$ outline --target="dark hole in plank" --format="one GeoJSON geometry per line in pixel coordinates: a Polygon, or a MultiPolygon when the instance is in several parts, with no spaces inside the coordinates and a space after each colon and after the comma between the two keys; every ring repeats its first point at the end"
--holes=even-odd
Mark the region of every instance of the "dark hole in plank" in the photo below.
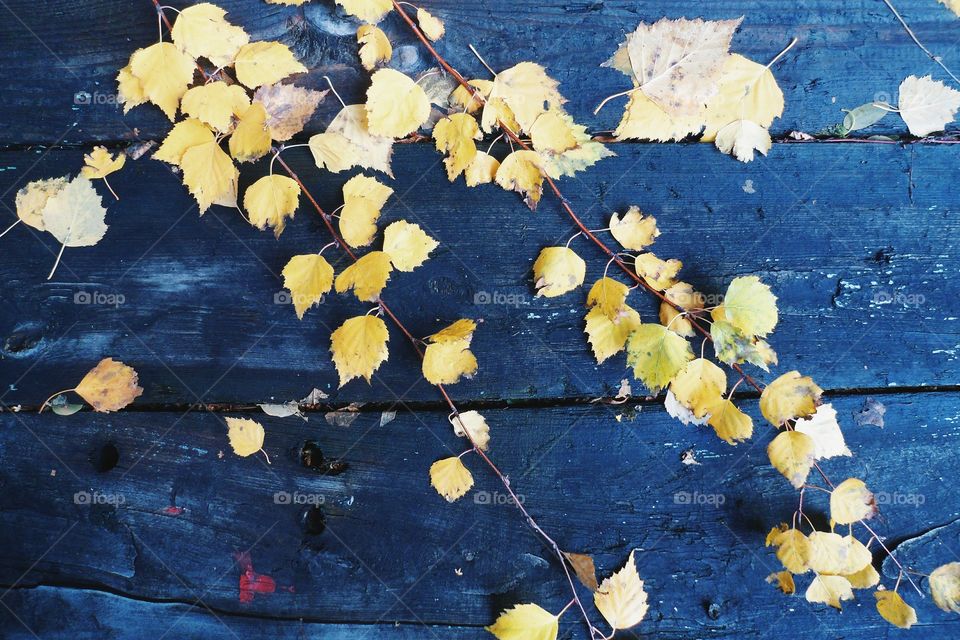
{"type": "Polygon", "coordinates": [[[326,475],[337,475],[346,470],[347,466],[345,462],[338,460],[328,460],[324,455],[319,445],[316,441],[308,440],[302,446],[299,453],[300,463],[305,467],[326,475]]]}
{"type": "Polygon", "coordinates": [[[306,508],[301,514],[300,519],[300,524],[305,534],[312,535],[320,535],[325,529],[325,519],[322,508],[318,505],[306,508]]]}
{"type": "Polygon", "coordinates": [[[116,467],[119,462],[120,457],[120,453],[118,449],[112,442],[108,442],[93,451],[90,456],[90,461],[98,473],[105,473],[116,467]]]}

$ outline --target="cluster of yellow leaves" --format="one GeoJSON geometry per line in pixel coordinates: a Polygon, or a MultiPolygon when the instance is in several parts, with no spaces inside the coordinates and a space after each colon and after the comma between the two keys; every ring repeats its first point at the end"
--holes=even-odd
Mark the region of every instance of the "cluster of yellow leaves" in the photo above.
{"type": "Polygon", "coordinates": [[[652,24],[641,23],[604,65],[618,70],[631,78],[633,85],[622,119],[614,134],[617,139],[679,140],[692,135],[700,135],[701,141],[714,141],[718,148],[744,162],[753,161],[756,150],[765,155],[772,145],[768,128],[774,119],[782,114],[784,106],[783,95],[768,67],[753,62],[741,55],[729,53],[731,38],[743,19],[712,21],[664,18],[652,24]]]}
{"type": "MultiPolygon", "coordinates": [[[[307,71],[288,47],[278,42],[251,42],[245,30],[226,21],[224,10],[212,4],[202,3],[185,8],[178,15],[171,32],[173,43],[161,42],[133,52],[129,64],[118,72],[119,96],[126,110],[149,101],[160,107],[171,121],[176,121],[178,110],[185,118],[176,123],[154,156],[179,168],[185,185],[196,199],[202,215],[213,204],[237,207],[239,172],[235,162],[252,162],[269,153],[274,141],[284,141],[301,131],[326,93],[280,83],[289,76],[307,71]],[[199,72],[205,59],[218,69],[212,76],[199,72]]],[[[242,201],[252,224],[262,229],[272,227],[278,236],[297,207],[300,189],[292,180],[269,175],[250,186],[242,201]]]]}
{"type": "MultiPolygon", "coordinates": [[[[120,410],[127,406],[143,393],[143,389],[138,385],[138,374],[132,367],[108,357],[102,360],[82,378],[80,382],[75,388],[67,390],[75,392],[92,407],[94,411],[106,413],[120,410]]],[[[48,404],[49,400],[40,407],[41,413],[48,404]]]]}

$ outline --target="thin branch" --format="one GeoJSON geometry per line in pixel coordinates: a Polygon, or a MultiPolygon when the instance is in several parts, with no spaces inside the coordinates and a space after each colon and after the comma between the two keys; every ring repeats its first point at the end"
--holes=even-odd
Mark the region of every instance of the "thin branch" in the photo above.
{"type": "Polygon", "coordinates": [[[891,0],[882,0],[891,11],[901,24],[914,42],[927,56],[944,70],[956,83],[960,84],[960,79],[958,79],[942,61],[939,56],[934,55],[918,38],[892,3],[891,0]]]}

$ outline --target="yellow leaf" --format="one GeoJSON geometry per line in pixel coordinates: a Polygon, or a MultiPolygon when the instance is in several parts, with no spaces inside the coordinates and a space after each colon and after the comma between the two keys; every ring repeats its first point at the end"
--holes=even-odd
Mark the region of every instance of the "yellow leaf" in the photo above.
{"type": "Polygon", "coordinates": [[[458,457],[450,457],[433,463],[430,468],[430,474],[431,484],[435,490],[449,502],[453,502],[465,495],[473,485],[474,481],[470,472],[458,457]]]}
{"type": "Polygon", "coordinates": [[[727,320],[744,335],[751,336],[766,336],[774,329],[778,321],[777,298],[771,291],[770,287],[762,282],[755,276],[736,277],[729,285],[725,296],[723,305],[727,320]]]}
{"type": "Polygon", "coordinates": [[[285,141],[301,132],[329,91],[319,91],[299,87],[292,84],[275,84],[263,86],[257,89],[254,95],[254,101],[263,105],[268,115],[267,124],[272,139],[276,141],[285,141]]]}
{"type": "Polygon", "coordinates": [[[939,0],[940,3],[943,4],[950,9],[956,14],[960,17],[960,0],[939,0]]]}
{"type": "Polygon", "coordinates": [[[159,107],[172,122],[174,120],[180,100],[191,82],[197,69],[192,58],[182,52],[172,43],[161,42],[135,51],[130,60],[130,70],[140,83],[144,96],[159,107]]]}
{"type": "Polygon", "coordinates": [[[832,520],[840,525],[852,524],[861,520],[871,518],[877,511],[874,495],[867,488],[864,482],[856,478],[848,478],[835,487],[830,495],[830,511],[832,520]]]}
{"type": "MultiPolygon", "coordinates": [[[[475,95],[461,84],[450,94],[450,106],[461,109],[468,113],[473,114],[480,110],[484,103],[480,98],[486,99],[489,95],[493,87],[493,82],[488,80],[474,79],[467,82],[480,96],[475,95]]],[[[491,131],[485,129],[488,133],[491,131]]]]}
{"type": "Polygon", "coordinates": [[[837,609],[841,609],[841,601],[855,599],[849,581],[842,576],[824,575],[816,575],[805,593],[806,601],[813,603],[821,603],[826,604],[837,609]]]}
{"type": "Polygon", "coordinates": [[[614,320],[621,316],[629,290],[627,286],[611,278],[605,276],[595,282],[588,294],[586,304],[587,308],[596,307],[610,319],[614,320]]]}
{"type": "Polygon", "coordinates": [[[876,606],[877,610],[882,617],[891,624],[899,628],[907,629],[918,622],[915,610],[907,604],[896,591],[882,590],[874,593],[876,600],[876,606]]]}
{"type": "Polygon", "coordinates": [[[369,23],[378,23],[388,13],[392,10],[392,5],[391,0],[336,0],[336,3],[344,8],[347,13],[369,23]]]}
{"type": "Polygon", "coordinates": [[[64,189],[68,185],[67,177],[62,178],[44,179],[30,182],[18,191],[15,198],[16,212],[19,219],[29,226],[41,231],[45,230],[43,219],[43,211],[50,197],[54,196],[64,189]]]}
{"type": "Polygon", "coordinates": [[[386,325],[382,319],[371,314],[347,319],[331,336],[331,349],[333,360],[339,375],[341,387],[353,378],[364,377],[369,384],[373,374],[388,357],[389,353],[387,344],[389,336],[386,325]]]}
{"type": "Polygon", "coordinates": [[[372,134],[397,138],[402,138],[419,129],[429,118],[431,110],[430,102],[422,88],[407,76],[393,69],[382,69],[373,74],[367,94],[366,108],[369,129],[372,134]]]}
{"type": "Polygon", "coordinates": [[[293,218],[298,205],[301,190],[297,182],[286,176],[274,175],[269,175],[261,178],[248,188],[244,196],[244,207],[248,214],[251,224],[262,230],[269,226],[274,228],[275,237],[279,237],[284,229],[286,217],[293,218]]]}
{"type": "Polygon", "coordinates": [[[216,66],[221,67],[229,65],[241,47],[249,43],[249,37],[243,29],[231,24],[224,19],[226,12],[213,4],[203,3],[184,8],[179,14],[171,32],[172,39],[177,46],[193,58],[206,58],[216,66]]]}
{"type": "Polygon", "coordinates": [[[741,162],[751,162],[754,158],[754,152],[758,151],[765,156],[772,147],[772,140],[768,130],[749,120],[740,119],[728,124],[718,131],[715,140],[716,147],[724,153],[733,155],[741,162]]]}
{"type": "Polygon", "coordinates": [[[542,187],[544,179],[544,170],[542,158],[535,151],[519,150],[512,153],[505,158],[498,169],[496,175],[496,183],[505,190],[517,192],[524,196],[524,201],[531,210],[535,210],[542,196],[542,187]]]}
{"type": "Polygon", "coordinates": [[[692,115],[673,115],[669,113],[645,95],[642,90],[637,89],[629,93],[630,97],[621,120],[613,135],[619,140],[651,140],[661,142],[680,140],[692,134],[698,133],[702,126],[702,119],[699,113],[692,115]]]}
{"type": "MultiPolygon", "coordinates": [[[[342,150],[343,159],[351,159],[351,166],[356,165],[380,171],[391,177],[393,176],[390,163],[394,142],[393,138],[375,135],[370,132],[366,109],[365,105],[350,105],[341,110],[327,128],[327,134],[341,134],[350,144],[351,150],[342,150]]],[[[336,170],[330,167],[331,172],[336,170]]]]}
{"type": "Polygon", "coordinates": [[[81,170],[80,176],[90,179],[104,178],[108,175],[121,169],[125,165],[126,155],[122,153],[118,153],[116,157],[111,156],[105,147],[98,146],[93,149],[91,153],[84,156],[85,165],[81,170]]]}
{"type": "Polygon", "coordinates": [[[611,235],[625,248],[630,250],[641,251],[653,243],[660,233],[656,223],[656,219],[652,216],[644,216],[638,207],[632,205],[621,218],[616,212],[611,216],[610,225],[611,235]]]}
{"type": "Polygon", "coordinates": [[[646,323],[641,325],[631,334],[627,343],[627,361],[634,371],[634,377],[642,381],[653,394],[657,394],[671,382],[687,362],[694,359],[692,348],[684,338],[660,325],[651,323],[646,323]]]}
{"type": "Polygon", "coordinates": [[[601,159],[617,155],[599,142],[589,141],[589,135],[586,141],[582,142],[576,147],[558,155],[546,153],[542,156],[544,165],[544,172],[555,180],[565,176],[573,176],[597,163],[601,159]]]}
{"type": "Polygon", "coordinates": [[[820,402],[822,391],[813,381],[810,377],[802,376],[798,371],[790,371],[780,376],[766,387],[762,393],[760,401],[760,409],[765,418],[775,426],[779,427],[791,420],[808,417],[814,414],[820,402]]]}
{"type": "Polygon", "coordinates": [[[428,337],[429,340],[434,343],[443,343],[458,342],[465,339],[470,338],[477,328],[476,322],[470,319],[460,319],[442,330],[428,337]]]}
{"type": "Polygon", "coordinates": [[[361,247],[371,245],[377,230],[376,223],[386,202],[393,193],[393,189],[384,185],[374,178],[357,174],[343,186],[344,206],[339,217],[339,227],[342,237],[350,246],[361,247]]]}
{"type": "Polygon", "coordinates": [[[477,360],[469,348],[476,325],[472,320],[462,319],[428,338],[430,342],[425,349],[422,370],[425,378],[432,384],[453,384],[459,381],[461,377],[472,377],[478,369],[477,360]]]}
{"type": "Polygon", "coordinates": [[[539,115],[533,123],[529,131],[533,145],[537,152],[559,154],[579,146],[573,119],[561,109],[554,108],[539,115]]]}
{"type": "Polygon", "coordinates": [[[929,584],[931,593],[935,603],[942,610],[960,613],[960,562],[952,562],[936,568],[929,576],[929,584]]]}
{"type": "Polygon", "coordinates": [[[283,269],[284,287],[290,291],[298,318],[302,320],[306,311],[320,301],[324,295],[330,291],[333,285],[334,269],[323,256],[315,254],[293,256],[283,269]]]}
{"type": "Polygon", "coordinates": [[[158,160],[179,166],[182,161],[184,153],[192,147],[214,142],[215,137],[211,129],[199,120],[192,118],[188,118],[174,125],[153,157],[158,160]]]}
{"type": "Polygon", "coordinates": [[[197,201],[201,215],[212,205],[223,199],[236,199],[239,172],[228,155],[223,151],[214,139],[205,143],[189,147],[183,154],[180,165],[183,171],[183,181],[197,201]]]}
{"type": "Polygon", "coordinates": [[[795,488],[800,488],[805,482],[814,461],[813,453],[814,449],[813,440],[807,435],[793,431],[785,431],[777,436],[768,446],[767,452],[772,465],[786,477],[795,488]]]}
{"type": "Polygon", "coordinates": [[[623,305],[620,315],[612,319],[608,316],[598,307],[593,308],[586,314],[586,332],[597,362],[601,363],[610,357],[624,350],[629,335],[641,325],[640,315],[628,305],[623,305]]]}
{"type": "Polygon", "coordinates": [[[777,545],[780,534],[788,530],[789,526],[784,521],[778,525],[774,526],[767,535],[765,539],[765,546],[768,547],[777,545]]]}
{"type": "Polygon", "coordinates": [[[634,259],[636,273],[643,277],[650,286],[658,290],[664,290],[676,284],[675,278],[682,267],[682,262],[676,259],[662,260],[652,253],[648,252],[636,255],[634,259]]]}
{"type": "Polygon", "coordinates": [[[685,317],[681,317],[680,312],[667,302],[661,302],[659,309],[659,320],[662,325],[667,326],[680,335],[687,338],[695,337],[696,333],[690,321],[685,317]]]}
{"type": "MultiPolygon", "coordinates": [[[[723,320],[715,319],[711,326],[711,337],[713,341],[716,355],[719,360],[728,364],[740,364],[748,362],[768,371],[768,365],[777,363],[777,356],[768,343],[757,338],[743,335],[731,324],[723,320]]],[[[712,309],[711,315],[715,317],[726,317],[722,307],[712,309]]]]}
{"type": "Polygon", "coordinates": [[[436,41],[442,38],[445,33],[445,28],[443,22],[422,8],[418,8],[417,13],[417,21],[421,30],[431,41],[436,41]]]}
{"type": "Polygon", "coordinates": [[[841,536],[833,532],[815,531],[810,534],[809,538],[810,548],[809,567],[818,574],[849,575],[858,573],[872,563],[872,556],[869,550],[858,540],[852,536],[841,536]]]}
{"type": "Polygon", "coordinates": [[[147,98],[144,92],[142,84],[138,78],[134,76],[129,65],[119,70],[117,77],[118,89],[118,100],[124,107],[124,114],[128,113],[130,109],[139,105],[147,102],[147,98]]]}
{"type": "Polygon", "coordinates": [[[143,389],[138,386],[138,374],[133,368],[111,358],[105,358],[99,362],[95,368],[88,372],[74,390],[96,411],[105,413],[119,410],[127,406],[143,393],[143,389]]]}
{"type": "Polygon", "coordinates": [[[229,139],[229,147],[231,155],[240,162],[253,161],[263,156],[269,152],[271,147],[270,131],[266,123],[267,117],[266,111],[262,104],[254,102],[246,110],[240,119],[233,133],[229,139]]]}
{"type": "Polygon", "coordinates": [[[477,155],[476,141],[482,138],[477,121],[471,115],[464,113],[455,113],[440,120],[434,127],[433,134],[437,150],[450,155],[445,161],[448,179],[452,182],[473,162],[477,155]]]}
{"type": "Polygon", "coordinates": [[[561,106],[565,101],[557,89],[558,83],[547,75],[543,66],[530,62],[521,62],[515,66],[498,73],[494,81],[483,115],[483,129],[489,132],[499,116],[499,111],[495,104],[490,104],[500,99],[510,110],[521,128],[525,131],[529,132],[537,118],[548,109],[561,106]]]}
{"type": "Polygon", "coordinates": [[[499,640],[556,640],[558,632],[558,617],[534,604],[520,604],[502,612],[493,625],[485,628],[499,640]]]}
{"type": "Polygon", "coordinates": [[[878,584],[880,580],[879,574],[871,564],[867,564],[863,569],[855,573],[845,575],[853,588],[858,589],[863,589],[872,587],[878,584]]]}
{"type": "Polygon", "coordinates": [[[364,69],[371,71],[381,63],[389,62],[393,53],[392,45],[384,32],[376,26],[365,24],[359,27],[357,33],[357,40],[360,45],[359,56],[364,69]]]}
{"type": "Polygon", "coordinates": [[[725,372],[712,362],[704,358],[698,358],[687,363],[673,379],[670,383],[670,389],[678,400],[686,407],[692,411],[695,417],[702,418],[710,413],[710,409],[723,402],[723,395],[726,390],[727,381],[725,372]]]}
{"type": "Polygon", "coordinates": [[[359,301],[375,301],[383,290],[389,278],[392,267],[389,256],[382,251],[373,251],[363,256],[339,274],[336,279],[335,286],[337,293],[344,293],[352,288],[359,301]]]}
{"type": "Polygon", "coordinates": [[[729,54],[724,62],[717,93],[707,104],[703,119],[706,125],[701,140],[707,142],[713,141],[718,131],[728,124],[736,120],[743,119],[757,123],[760,127],[769,127],[775,118],[782,115],[784,107],[783,94],[769,68],[752,61],[739,54],[729,54]]]}
{"type": "Polygon", "coordinates": [[[767,583],[772,583],[776,582],[778,587],[784,594],[791,595],[795,592],[795,583],[792,574],[788,571],[780,571],[769,575],[766,579],[767,583]]]}
{"type": "Polygon", "coordinates": [[[106,210],[103,206],[101,197],[87,178],[77,177],[48,197],[41,212],[44,231],[48,231],[63,245],[70,247],[93,246],[102,239],[108,227],[105,223],[106,210]]]}
{"type": "Polygon", "coordinates": [[[567,247],[547,247],[542,250],[533,266],[533,274],[538,297],[556,297],[571,291],[583,283],[585,275],[586,264],[573,250],[567,247]]]}
{"type": "Polygon", "coordinates": [[[732,445],[736,445],[739,441],[743,441],[752,437],[753,425],[751,417],[737,408],[731,400],[724,399],[708,407],[709,418],[708,424],[713,427],[717,436],[732,445]]]}
{"type": "Polygon", "coordinates": [[[455,433],[458,437],[468,437],[471,442],[483,451],[487,451],[490,439],[489,426],[482,415],[475,411],[468,411],[462,413],[454,414],[450,420],[455,433]]]}
{"type": "Polygon", "coordinates": [[[234,118],[238,118],[245,113],[250,104],[250,100],[243,88],[238,85],[227,85],[223,80],[190,88],[184,95],[181,104],[181,109],[185,114],[203,122],[221,132],[228,132],[232,126],[234,118]]]}
{"type": "Polygon", "coordinates": [[[635,31],[627,36],[626,41],[604,66],[611,66],[632,77],[639,88],[663,109],[673,115],[696,115],[716,92],[719,79],[732,37],[742,19],[714,21],[663,18],[653,24],[641,23],[635,31]]]}
{"type": "Polygon", "coordinates": [[[385,229],[383,251],[388,254],[394,267],[400,271],[409,272],[421,265],[428,259],[430,253],[440,244],[423,231],[419,225],[400,220],[391,224],[385,229]]]}
{"type": "Polygon", "coordinates": [[[343,171],[360,164],[362,160],[358,147],[354,145],[344,136],[334,131],[314,135],[309,139],[308,144],[318,168],[326,169],[334,173],[343,171]]]}
{"type": "Polygon", "coordinates": [[[640,578],[636,568],[634,557],[635,552],[632,551],[625,566],[602,582],[594,593],[594,604],[614,630],[628,629],[640,623],[648,610],[647,595],[643,588],[643,582],[640,578]]]}
{"type": "Polygon", "coordinates": [[[237,80],[249,88],[254,89],[263,85],[271,85],[279,82],[292,74],[307,72],[307,68],[298,61],[291,50],[280,42],[254,42],[241,47],[236,55],[234,64],[237,80]]]}
{"type": "Polygon", "coordinates": [[[264,442],[265,432],[262,425],[251,419],[227,417],[226,421],[228,428],[228,437],[234,453],[242,457],[247,457],[256,453],[261,450],[264,442]]]}
{"type": "Polygon", "coordinates": [[[493,182],[500,167],[500,163],[497,159],[483,151],[477,151],[476,155],[471,163],[465,170],[465,179],[467,186],[472,187],[493,182]]]}
{"type": "Polygon", "coordinates": [[[773,543],[777,548],[776,556],[788,571],[795,574],[802,574],[808,571],[811,553],[810,540],[798,530],[792,528],[781,532],[774,538],[773,543]]]}

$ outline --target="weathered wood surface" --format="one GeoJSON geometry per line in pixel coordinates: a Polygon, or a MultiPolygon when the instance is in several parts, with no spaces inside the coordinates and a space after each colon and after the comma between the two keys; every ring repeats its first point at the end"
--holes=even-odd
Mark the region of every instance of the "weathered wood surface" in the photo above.
{"type": "MultiPolygon", "coordinates": [[[[466,46],[472,42],[497,70],[527,59],[542,62],[559,81],[574,116],[595,131],[612,130],[620,118],[621,101],[593,117],[592,110],[606,96],[629,88],[629,80],[614,70],[598,68],[638,23],[666,17],[745,18],[732,49],[765,64],[795,37],[801,41],[775,68],[786,98],[786,113],[772,128],[779,135],[796,129],[815,133],[843,120],[841,109],[876,100],[896,101],[897,87],[908,74],[947,77],[912,41],[881,0],[810,0],[785,6],[782,0],[717,0],[707,3],[672,0],[641,2],[634,0],[572,0],[455,2],[448,0],[426,0],[420,3],[447,21],[447,35],[439,46],[446,57],[466,74],[488,77],[466,46]]],[[[7,0],[0,30],[4,118],[0,126],[0,144],[61,143],[161,137],[170,125],[156,109],[140,107],[124,118],[115,101],[115,72],[126,63],[132,50],[157,41],[157,20],[149,0],[49,0],[40,5],[33,0],[7,0]]],[[[301,9],[251,0],[227,0],[219,3],[256,39],[279,39],[290,44],[312,72],[297,80],[298,85],[326,88],[322,75],[331,75],[346,98],[356,103],[367,85],[356,55],[356,22],[334,9],[332,0],[316,0],[301,9]]],[[[902,0],[896,3],[921,39],[949,65],[960,67],[957,17],[935,0],[902,0]]],[[[394,65],[411,74],[434,66],[395,16],[385,23],[395,47],[394,65]]],[[[866,133],[905,133],[900,119],[891,115],[866,133]]],[[[336,101],[328,100],[309,129],[323,128],[335,110],[336,101]]]]}
{"type": "MultiPolygon", "coordinates": [[[[478,481],[470,497],[449,506],[426,483],[429,464],[461,448],[440,412],[419,411],[379,426],[379,412],[363,413],[350,428],[329,427],[317,413],[309,419],[266,419],[269,466],[259,456],[241,459],[229,453],[222,416],[208,413],[128,412],[113,417],[81,412],[68,421],[47,415],[6,414],[0,418],[0,507],[5,515],[0,537],[0,583],[6,591],[0,613],[8,637],[28,638],[13,616],[45,638],[74,637],[71,629],[129,638],[129,629],[155,636],[225,637],[220,621],[236,632],[275,630],[279,638],[314,632],[349,638],[364,623],[363,637],[393,637],[393,623],[441,625],[436,637],[478,637],[503,605],[532,600],[558,611],[568,599],[566,586],[547,549],[534,538],[477,457],[465,458],[478,481]],[[275,579],[277,590],[240,604],[235,553],[248,550],[255,571],[275,579]],[[328,458],[341,458],[348,466],[340,475],[323,476],[298,464],[296,453],[306,440],[315,440],[328,458]],[[309,496],[321,503],[326,527],[304,528],[302,517],[309,496]],[[119,451],[119,464],[101,473],[91,462],[108,442],[119,451]],[[293,504],[276,504],[275,492],[287,492],[293,504]]],[[[808,638],[876,637],[887,632],[866,592],[840,614],[783,595],[763,581],[778,565],[762,541],[766,531],[796,508],[796,492],[767,465],[763,450],[772,430],[761,425],[754,443],[731,448],[704,430],[680,426],[657,404],[635,407],[592,406],[488,411],[495,455],[534,514],[565,549],[595,554],[601,573],[613,571],[634,548],[653,604],[642,634],[665,638],[784,636],[801,627],[808,638]],[[680,453],[691,449],[699,465],[683,465],[680,453]]],[[[960,413],[957,393],[885,394],[886,427],[856,426],[851,415],[864,404],[861,396],[834,399],[855,458],[828,461],[825,467],[833,479],[867,475],[882,504],[876,527],[923,572],[948,559],[960,540],[960,502],[954,489],[948,453],[960,446],[960,413]]],[[[915,597],[924,637],[955,634],[959,623],[915,597]]],[[[825,524],[825,500],[809,494],[806,510],[815,521],[825,524]]],[[[567,637],[583,637],[573,615],[564,618],[567,637]]],[[[419,628],[399,637],[433,637],[419,628]]],[[[746,409],[759,420],[754,402],[746,409]]]]}
{"type": "MultiPolygon", "coordinates": [[[[960,312],[960,223],[953,194],[960,172],[953,149],[945,146],[848,145],[780,145],[770,158],[744,166],[705,146],[629,145],[578,179],[563,183],[569,198],[593,228],[606,226],[610,213],[636,203],[657,217],[663,232],[655,247],[659,255],[684,260],[684,277],[708,294],[722,292],[735,275],[755,273],[774,286],[783,316],[773,340],[784,370],[795,368],[810,372],[827,389],[946,386],[960,383],[960,312]]],[[[0,276],[12,292],[0,312],[0,343],[7,382],[3,402],[36,406],[53,390],[73,387],[89,366],[107,352],[121,356],[139,369],[146,391],[141,403],[258,402],[303,398],[314,386],[332,394],[334,401],[435,401],[437,392],[420,378],[417,358],[399,332],[392,333],[391,357],[372,386],[356,382],[339,391],[328,349],[330,332],[345,318],[371,308],[351,296],[333,295],[298,322],[291,304],[274,302],[283,289],[279,273],[291,255],[316,251],[330,238],[306,202],[279,240],[248,225],[236,211],[216,207],[200,219],[191,198],[161,162],[143,158],[112,178],[122,199],[109,205],[107,237],[96,247],[67,250],[54,282],[44,281],[58,247],[52,237],[21,226],[4,238],[0,276]]],[[[395,161],[397,194],[388,205],[382,222],[403,218],[419,222],[443,243],[435,258],[413,273],[395,275],[384,294],[416,335],[425,336],[461,316],[483,319],[473,346],[482,365],[479,377],[453,388],[458,399],[586,398],[609,394],[627,372],[623,355],[597,368],[583,334],[583,291],[552,300],[533,297],[530,267],[541,247],[565,242],[572,233],[568,219],[547,196],[537,213],[527,212],[513,195],[492,187],[473,189],[447,182],[438,155],[427,147],[400,146],[395,161]]],[[[3,153],[0,186],[8,195],[27,180],[75,172],[82,163],[81,151],[3,153]]],[[[305,149],[291,150],[288,158],[329,212],[342,202],[340,188],[348,176],[316,172],[305,149]]],[[[573,244],[588,260],[588,282],[601,276],[605,260],[586,240],[573,244]]],[[[650,319],[657,312],[649,298],[637,291],[634,304],[650,319]]],[[[263,163],[244,172],[243,187],[267,169],[263,163]]]]}

